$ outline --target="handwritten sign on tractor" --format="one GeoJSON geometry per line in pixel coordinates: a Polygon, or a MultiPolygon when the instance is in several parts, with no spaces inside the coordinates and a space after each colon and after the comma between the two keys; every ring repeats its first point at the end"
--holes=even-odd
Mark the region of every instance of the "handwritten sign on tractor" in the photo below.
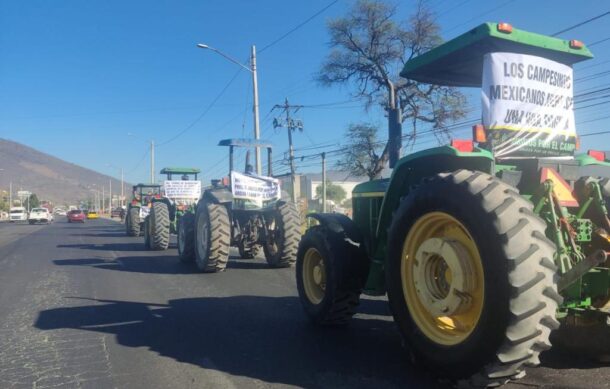
{"type": "Polygon", "coordinates": [[[262,176],[251,176],[232,171],[231,176],[232,193],[234,199],[246,200],[254,204],[259,207],[263,206],[266,201],[278,200],[281,198],[280,185],[279,180],[270,177],[262,176]]]}
{"type": "Polygon", "coordinates": [[[497,52],[488,54],[484,57],[482,88],[483,123],[488,130],[497,157],[520,156],[552,156],[573,155],[575,149],[576,141],[573,106],[573,73],[571,67],[551,60],[530,55],[497,52]]]}
{"type": "Polygon", "coordinates": [[[201,195],[201,181],[174,180],[165,180],[164,183],[164,188],[165,196],[172,199],[199,199],[201,195]]]}

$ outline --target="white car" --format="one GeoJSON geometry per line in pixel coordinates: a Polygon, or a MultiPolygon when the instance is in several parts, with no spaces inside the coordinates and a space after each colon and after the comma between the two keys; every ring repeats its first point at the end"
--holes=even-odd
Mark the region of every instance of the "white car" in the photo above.
{"type": "Polygon", "coordinates": [[[27,211],[25,207],[12,207],[10,208],[10,212],[9,221],[12,222],[23,221],[27,221],[28,219],[28,215],[27,211]]]}
{"type": "Polygon", "coordinates": [[[28,219],[29,224],[41,223],[45,223],[48,224],[52,221],[52,216],[48,209],[46,208],[33,208],[30,212],[28,219]]]}

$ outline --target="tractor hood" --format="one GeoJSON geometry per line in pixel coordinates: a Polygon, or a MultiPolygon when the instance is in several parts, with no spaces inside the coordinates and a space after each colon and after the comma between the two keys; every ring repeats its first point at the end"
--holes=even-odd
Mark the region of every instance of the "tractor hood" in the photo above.
{"type": "Polygon", "coordinates": [[[516,29],[505,23],[484,23],[466,33],[446,42],[427,52],[408,61],[400,74],[402,77],[421,82],[440,85],[464,87],[480,87],[482,83],[483,63],[485,54],[496,52],[506,52],[531,55],[546,58],[570,66],[578,62],[594,57],[585,45],[578,41],[569,41],[516,29]]]}

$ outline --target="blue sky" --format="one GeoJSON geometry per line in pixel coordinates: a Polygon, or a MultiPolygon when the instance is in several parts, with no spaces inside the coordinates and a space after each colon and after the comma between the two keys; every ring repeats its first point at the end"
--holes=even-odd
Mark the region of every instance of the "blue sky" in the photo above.
{"type": "MultiPolygon", "coordinates": [[[[246,62],[252,43],[262,48],[329,4],[332,0],[188,1],[127,1],[110,0],[12,1],[0,0],[0,137],[17,141],[71,162],[115,176],[118,171],[107,164],[124,168],[129,182],[146,181],[149,175],[145,139],[163,143],[185,129],[198,118],[237,72],[239,68],[212,52],[196,48],[196,43],[204,42],[246,62]]],[[[325,88],[312,79],[328,50],[327,20],[344,14],[353,1],[341,0],[319,16],[258,56],[261,127],[262,135],[275,143],[275,156],[279,158],[287,148],[286,130],[273,130],[271,108],[288,98],[291,103],[307,105],[350,101],[350,88],[325,88]]],[[[206,171],[205,179],[222,176],[228,170],[227,149],[215,146],[223,138],[248,136],[252,135],[251,80],[248,71],[241,71],[212,109],[178,139],[156,149],[156,171],[165,166],[194,166],[206,171]]],[[[609,10],[608,3],[599,1],[463,0],[430,0],[431,7],[437,12],[444,38],[449,39],[484,21],[506,21],[521,29],[550,34],[609,10]]],[[[305,124],[305,132],[295,134],[295,148],[308,148],[321,143],[341,145],[344,131],[350,122],[368,121],[384,127],[385,119],[379,108],[366,112],[359,103],[349,102],[338,106],[302,109],[298,115],[305,124]]],[[[578,78],[610,70],[610,39],[591,48],[597,58],[575,67],[576,93],[610,84],[610,73],[579,83],[578,78]]],[[[576,111],[578,132],[582,134],[608,129],[608,109],[608,103],[576,111]]],[[[610,37],[610,15],[561,35],[565,39],[577,38],[589,43],[610,37]]],[[[610,149],[610,135],[582,137],[583,150],[590,147],[610,149]]],[[[399,1],[400,19],[406,20],[415,1],[399,1]]],[[[468,91],[472,105],[479,106],[479,91],[468,91]]],[[[301,170],[319,170],[310,163],[301,170]]],[[[423,141],[418,147],[432,146],[423,141]]]]}

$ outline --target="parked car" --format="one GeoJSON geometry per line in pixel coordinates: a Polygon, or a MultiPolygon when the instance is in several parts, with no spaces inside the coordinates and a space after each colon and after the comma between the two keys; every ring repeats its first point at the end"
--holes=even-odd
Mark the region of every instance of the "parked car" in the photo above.
{"type": "Polygon", "coordinates": [[[25,221],[29,220],[28,219],[28,215],[27,211],[25,207],[11,207],[10,210],[10,222],[25,221]]]}
{"type": "Polygon", "coordinates": [[[93,211],[89,210],[87,214],[87,219],[98,219],[99,217],[97,211],[93,211]]]}
{"type": "Polygon", "coordinates": [[[122,208],[118,207],[116,208],[114,208],[111,212],[111,218],[121,218],[122,213],[124,212],[122,208]]]}
{"type": "Polygon", "coordinates": [[[29,224],[42,223],[44,223],[49,224],[52,220],[52,216],[47,208],[33,208],[30,212],[28,219],[29,224]]]}
{"type": "Polygon", "coordinates": [[[69,223],[75,222],[79,222],[84,223],[86,218],[86,217],[85,213],[81,210],[76,209],[78,210],[70,210],[67,214],[67,219],[69,223]]]}

